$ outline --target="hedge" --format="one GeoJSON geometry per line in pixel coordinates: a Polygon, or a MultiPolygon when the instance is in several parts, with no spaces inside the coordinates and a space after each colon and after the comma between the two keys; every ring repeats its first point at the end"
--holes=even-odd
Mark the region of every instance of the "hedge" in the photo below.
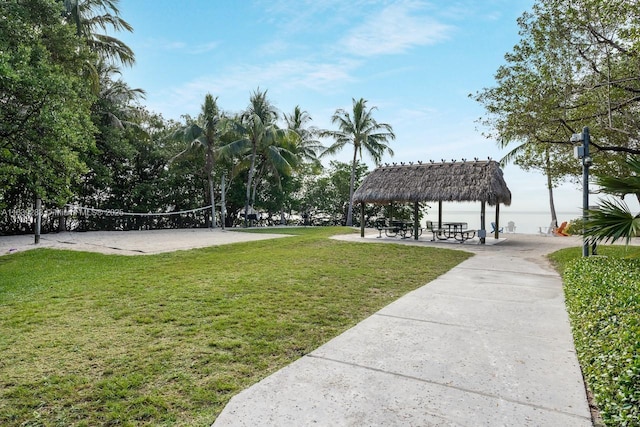
{"type": "Polygon", "coordinates": [[[593,393],[605,424],[609,426],[640,426],[640,260],[599,257],[591,257],[578,259],[569,263],[564,272],[564,279],[566,303],[571,321],[577,353],[587,383],[593,393]]]}

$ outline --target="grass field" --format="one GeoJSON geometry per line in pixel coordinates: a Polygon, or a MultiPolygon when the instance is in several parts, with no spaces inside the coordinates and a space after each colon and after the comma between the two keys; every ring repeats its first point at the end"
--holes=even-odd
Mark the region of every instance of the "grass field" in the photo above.
{"type": "Polygon", "coordinates": [[[353,231],[343,228],[278,229],[297,236],[149,256],[130,257],[79,252],[41,249],[0,257],[0,425],[45,426],[94,425],[210,425],[232,395],[307,353],[409,291],[422,286],[470,256],[465,252],[422,247],[339,242],[328,238],[332,234],[353,231]]]}

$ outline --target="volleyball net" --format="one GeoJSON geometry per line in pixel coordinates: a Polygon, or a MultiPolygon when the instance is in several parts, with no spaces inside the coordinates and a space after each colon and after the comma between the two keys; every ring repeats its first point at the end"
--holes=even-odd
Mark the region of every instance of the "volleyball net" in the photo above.
{"type": "Polygon", "coordinates": [[[34,218],[40,214],[41,220],[42,233],[64,231],[121,231],[151,229],[194,228],[204,228],[210,226],[211,216],[211,205],[192,209],[163,212],[130,212],[119,209],[103,209],[73,204],[68,204],[61,208],[49,209],[45,208],[38,212],[33,209],[13,209],[5,211],[0,219],[0,234],[21,234],[33,231],[34,218]]]}

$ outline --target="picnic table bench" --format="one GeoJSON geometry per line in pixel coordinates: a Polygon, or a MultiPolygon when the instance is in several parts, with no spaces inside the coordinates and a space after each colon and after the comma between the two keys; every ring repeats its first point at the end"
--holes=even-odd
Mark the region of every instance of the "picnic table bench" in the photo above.
{"type": "MultiPolygon", "coordinates": [[[[375,227],[379,232],[378,238],[382,238],[382,232],[384,232],[387,237],[395,237],[399,234],[403,239],[411,237],[413,234],[413,223],[404,221],[393,221],[389,224],[384,220],[377,220],[375,223],[375,227]]],[[[419,235],[421,235],[423,229],[419,227],[419,235]]]]}
{"type": "Polygon", "coordinates": [[[448,223],[443,223],[441,228],[433,228],[430,230],[433,235],[432,241],[439,240],[446,240],[453,239],[461,243],[473,238],[476,236],[477,230],[469,229],[467,227],[467,223],[461,222],[446,222],[448,223]]]}

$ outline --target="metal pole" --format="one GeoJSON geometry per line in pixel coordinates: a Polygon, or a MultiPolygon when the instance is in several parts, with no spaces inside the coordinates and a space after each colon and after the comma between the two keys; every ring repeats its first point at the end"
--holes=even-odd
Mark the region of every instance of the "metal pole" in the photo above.
{"type": "Polygon", "coordinates": [[[583,257],[589,257],[589,247],[586,234],[585,236],[586,224],[588,220],[589,198],[589,168],[591,164],[591,159],[589,155],[589,147],[590,141],[589,128],[584,126],[583,131],[583,157],[582,161],[583,165],[583,248],[582,253],[583,257]]]}

